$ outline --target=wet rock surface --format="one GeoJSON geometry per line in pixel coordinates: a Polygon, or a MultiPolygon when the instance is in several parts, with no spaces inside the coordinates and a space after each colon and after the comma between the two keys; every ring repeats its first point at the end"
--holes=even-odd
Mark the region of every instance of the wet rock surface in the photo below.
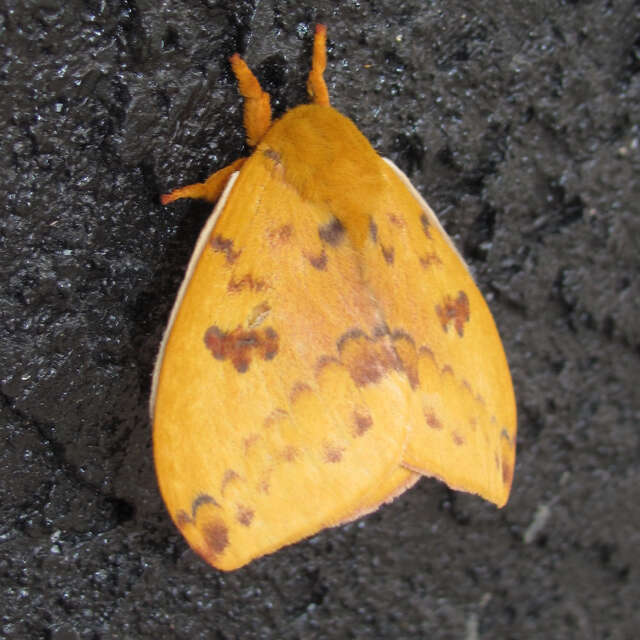
{"type": "Polygon", "coordinates": [[[2,126],[1,307],[0,588],[0,635],[9,638],[463,638],[631,638],[637,634],[640,452],[640,187],[640,15],[632,3],[304,2],[56,3],[26,0],[0,8],[0,115],[2,126]],[[512,369],[519,407],[518,459],[511,501],[502,510],[429,479],[370,516],[290,547],[228,575],[212,570],[190,551],[166,514],[155,483],[147,405],[155,354],[189,255],[211,207],[193,202],[162,207],[157,196],[175,186],[202,179],[243,153],[241,104],[226,57],[241,51],[271,95],[276,115],[304,100],[314,22],[329,27],[328,83],[334,106],[352,118],[377,149],[407,172],[467,258],[497,320],[512,369]]]}

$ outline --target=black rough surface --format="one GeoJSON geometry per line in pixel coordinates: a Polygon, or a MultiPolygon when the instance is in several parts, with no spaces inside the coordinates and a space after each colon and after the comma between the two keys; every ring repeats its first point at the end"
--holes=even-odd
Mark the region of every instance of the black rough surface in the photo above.
{"type": "Polygon", "coordinates": [[[406,1],[286,2],[6,0],[0,4],[1,234],[0,354],[2,437],[0,452],[0,637],[61,640],[107,638],[514,638],[630,639],[638,637],[640,590],[640,302],[640,7],[632,1],[406,1]],[[519,455],[511,501],[503,511],[428,479],[376,514],[277,552],[229,575],[212,570],[190,551],[166,514],[155,484],[147,406],[154,355],[186,262],[209,207],[191,203],[160,207],[158,193],[202,178],[242,153],[241,105],[226,57],[239,49],[272,94],[277,112],[303,101],[313,25],[319,19],[329,24],[329,84],[334,106],[354,119],[376,148],[408,172],[466,255],[495,314],[511,364],[519,406],[519,455]]]}

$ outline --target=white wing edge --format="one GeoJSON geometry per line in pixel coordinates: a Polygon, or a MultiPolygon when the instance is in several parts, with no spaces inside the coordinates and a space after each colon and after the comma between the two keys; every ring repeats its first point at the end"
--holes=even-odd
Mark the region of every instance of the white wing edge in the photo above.
{"type": "Polygon", "coordinates": [[[240,172],[234,172],[229,179],[225,188],[201,232],[200,233],[170,314],[168,323],[164,332],[160,347],[156,359],[152,379],[151,393],[149,405],[150,414],[153,419],[159,376],[165,349],[177,314],[198,261],[205,247],[219,216],[225,205],[231,190],[240,172]]]}
{"type": "Polygon", "coordinates": [[[430,222],[436,226],[472,277],[472,280],[475,280],[466,262],[449,236],[441,224],[435,213],[421,195],[412,184],[406,175],[388,158],[382,158],[394,171],[402,181],[416,200],[417,200],[428,217],[430,222]]]}

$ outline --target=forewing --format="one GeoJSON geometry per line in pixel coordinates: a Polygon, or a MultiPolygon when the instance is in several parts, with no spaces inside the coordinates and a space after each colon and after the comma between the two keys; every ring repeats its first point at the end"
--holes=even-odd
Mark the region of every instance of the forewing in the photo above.
{"type": "Polygon", "coordinates": [[[214,566],[227,570],[365,511],[412,476],[397,469],[404,453],[411,408],[411,391],[389,336],[379,331],[379,308],[362,282],[361,258],[346,240],[343,227],[326,208],[306,202],[284,181],[278,158],[259,152],[249,159],[219,208],[219,217],[194,260],[173,314],[154,382],[154,454],[161,492],[172,517],[192,547],[214,566]]]}

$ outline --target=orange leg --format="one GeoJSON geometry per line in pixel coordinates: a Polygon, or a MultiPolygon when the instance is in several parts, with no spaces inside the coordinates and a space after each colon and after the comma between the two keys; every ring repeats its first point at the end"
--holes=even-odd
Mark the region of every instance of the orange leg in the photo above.
{"type": "Polygon", "coordinates": [[[187,198],[202,199],[208,202],[215,203],[224,189],[228,180],[232,174],[240,168],[247,158],[240,158],[229,165],[211,175],[205,182],[192,184],[175,189],[167,194],[163,194],[160,199],[162,204],[165,205],[181,198],[187,198]]]}
{"type": "Polygon", "coordinates": [[[307,91],[315,104],[326,106],[330,105],[328,90],[325,82],[323,76],[326,66],[326,26],[319,23],[316,27],[313,48],[312,67],[308,77],[307,86],[307,91]]]}

